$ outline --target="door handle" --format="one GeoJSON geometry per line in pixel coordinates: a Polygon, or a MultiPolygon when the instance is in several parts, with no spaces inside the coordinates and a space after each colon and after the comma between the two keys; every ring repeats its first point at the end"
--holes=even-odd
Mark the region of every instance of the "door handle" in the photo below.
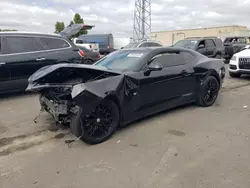
{"type": "Polygon", "coordinates": [[[46,60],[46,58],[37,58],[36,61],[42,61],[46,60]]]}
{"type": "Polygon", "coordinates": [[[0,66],[5,65],[7,63],[3,62],[0,62],[0,66]]]}

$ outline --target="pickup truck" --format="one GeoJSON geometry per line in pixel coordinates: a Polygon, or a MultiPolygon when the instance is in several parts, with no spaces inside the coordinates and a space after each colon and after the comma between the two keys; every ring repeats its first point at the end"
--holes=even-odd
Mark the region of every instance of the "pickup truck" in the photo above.
{"type": "Polygon", "coordinates": [[[226,37],[224,41],[225,50],[225,54],[224,58],[227,60],[230,60],[234,54],[241,51],[249,44],[250,44],[250,37],[242,37],[235,36],[231,37],[226,37]]]}
{"type": "Polygon", "coordinates": [[[178,47],[191,49],[196,51],[208,57],[213,58],[222,59],[224,56],[225,52],[225,48],[223,45],[223,44],[222,40],[216,37],[189,37],[179,41],[172,46],[174,47],[178,47]]]}
{"type": "Polygon", "coordinates": [[[91,51],[95,52],[99,52],[99,44],[95,43],[90,43],[86,41],[85,41],[82,39],[78,38],[74,38],[73,41],[73,42],[76,46],[83,47],[91,51]]]}

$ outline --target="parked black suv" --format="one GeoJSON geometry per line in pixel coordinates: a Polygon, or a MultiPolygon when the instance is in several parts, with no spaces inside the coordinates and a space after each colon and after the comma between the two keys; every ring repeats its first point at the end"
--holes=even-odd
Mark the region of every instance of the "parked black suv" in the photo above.
{"type": "Polygon", "coordinates": [[[233,36],[229,37],[226,37],[224,41],[225,51],[225,58],[226,60],[230,60],[232,56],[236,53],[241,51],[245,49],[246,45],[248,45],[250,42],[250,37],[238,36],[233,36]]]}
{"type": "MultiPolygon", "coordinates": [[[[19,90],[24,90],[27,86],[28,82],[28,78],[36,71],[42,67],[49,65],[60,63],[80,63],[84,62],[84,52],[76,46],[67,38],[67,34],[71,35],[78,31],[76,29],[74,26],[73,33],[70,32],[70,28],[66,28],[62,35],[48,34],[31,33],[19,32],[1,32],[0,35],[0,93],[19,90]]],[[[83,26],[79,26],[79,28],[83,26]]]]}
{"type": "Polygon", "coordinates": [[[220,59],[224,57],[225,52],[225,48],[221,39],[214,37],[206,37],[200,38],[196,37],[192,38],[194,37],[190,38],[187,38],[183,40],[178,41],[177,43],[172,46],[176,47],[180,47],[187,48],[197,51],[206,56],[212,58],[216,58],[220,59]]]}

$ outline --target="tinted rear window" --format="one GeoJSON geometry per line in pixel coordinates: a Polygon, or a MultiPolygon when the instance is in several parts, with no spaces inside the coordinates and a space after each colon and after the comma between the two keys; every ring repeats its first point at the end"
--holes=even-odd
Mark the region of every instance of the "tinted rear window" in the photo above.
{"type": "Polygon", "coordinates": [[[109,36],[105,36],[91,35],[87,35],[79,37],[81,41],[82,40],[85,43],[95,43],[99,44],[99,47],[107,47],[107,45],[112,45],[111,42],[112,44],[112,40],[109,41],[110,36],[109,38],[109,36]]]}
{"type": "Polygon", "coordinates": [[[216,46],[221,47],[223,46],[222,40],[220,39],[216,39],[215,42],[216,42],[216,46]]]}
{"type": "Polygon", "coordinates": [[[190,53],[186,52],[181,52],[179,53],[166,53],[157,55],[153,61],[151,63],[157,62],[161,64],[164,68],[166,67],[170,67],[183,65],[193,60],[195,58],[190,53]]]}
{"type": "Polygon", "coordinates": [[[81,40],[76,40],[76,44],[83,44],[83,41],[81,40]]]}
{"type": "Polygon", "coordinates": [[[161,45],[157,43],[151,42],[147,44],[149,45],[147,46],[152,47],[160,47],[161,45]]]}
{"type": "Polygon", "coordinates": [[[180,47],[194,49],[199,41],[197,40],[182,40],[178,41],[178,42],[174,44],[174,47],[180,47]]]}
{"type": "Polygon", "coordinates": [[[41,42],[45,45],[47,49],[58,49],[70,47],[70,46],[66,41],[62,39],[50,38],[40,38],[41,42]]]}
{"type": "Polygon", "coordinates": [[[37,42],[35,39],[36,38],[28,37],[10,36],[6,36],[8,37],[5,37],[6,44],[7,46],[7,50],[6,54],[20,53],[29,52],[39,51],[43,50],[43,47],[39,44],[37,42]]]}

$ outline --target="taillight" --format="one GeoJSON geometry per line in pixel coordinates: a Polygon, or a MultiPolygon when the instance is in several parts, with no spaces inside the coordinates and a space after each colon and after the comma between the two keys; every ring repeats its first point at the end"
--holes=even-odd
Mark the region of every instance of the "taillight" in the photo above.
{"type": "Polygon", "coordinates": [[[92,45],[89,45],[90,49],[92,49],[92,45]]]}
{"type": "Polygon", "coordinates": [[[107,48],[110,48],[109,44],[108,46],[107,44],[107,48]]]}
{"type": "Polygon", "coordinates": [[[79,50],[78,52],[81,57],[84,57],[85,54],[84,53],[82,50],[79,50]]]}

